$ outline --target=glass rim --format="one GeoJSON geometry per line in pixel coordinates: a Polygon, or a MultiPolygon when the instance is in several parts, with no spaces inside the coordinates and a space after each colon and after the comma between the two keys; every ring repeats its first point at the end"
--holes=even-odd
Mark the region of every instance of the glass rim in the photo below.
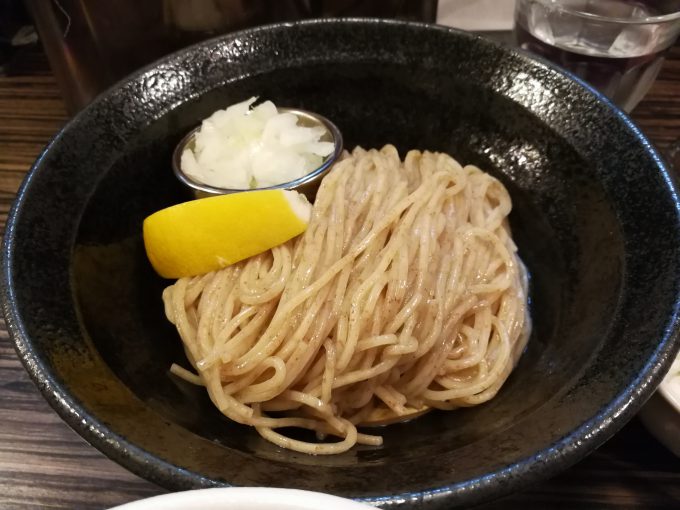
{"type": "Polygon", "coordinates": [[[571,7],[557,3],[553,0],[530,0],[539,3],[548,8],[568,13],[575,16],[590,20],[594,20],[604,22],[636,25],[649,24],[662,24],[678,20],[680,20],[680,10],[666,14],[643,17],[635,19],[611,16],[606,16],[587,12],[571,7]]]}

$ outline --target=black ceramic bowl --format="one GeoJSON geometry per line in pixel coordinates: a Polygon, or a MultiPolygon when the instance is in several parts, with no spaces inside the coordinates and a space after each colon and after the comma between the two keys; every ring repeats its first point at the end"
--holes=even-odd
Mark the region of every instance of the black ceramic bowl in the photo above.
{"type": "Polygon", "coordinates": [[[651,394],[675,352],[680,284],[680,218],[675,186],[654,150],[627,117],[602,98],[545,63],[471,35],[440,27],[390,21],[314,21],[261,28],[223,37],[172,55],[115,86],[69,123],[44,152],[25,181],[9,220],[4,248],[3,295],[6,320],[20,356],[31,376],[57,412],[93,445],[135,473],[172,489],[225,485],[276,486],[317,490],[387,505],[424,508],[443,508],[488,500],[554,474],[582,458],[620,428],[651,394]],[[177,334],[164,317],[160,293],[167,283],[155,275],[144,255],[140,228],[145,215],[186,198],[169,165],[173,147],[188,130],[212,111],[255,94],[279,104],[316,111],[338,123],[348,146],[378,147],[390,142],[403,151],[412,148],[445,151],[490,171],[505,183],[513,197],[512,226],[523,258],[530,271],[534,332],[517,368],[496,398],[481,406],[448,413],[439,412],[384,428],[384,447],[358,447],[340,456],[318,457],[284,451],[261,439],[255,431],[224,419],[201,390],[168,375],[171,362],[184,360],[177,334]]]}

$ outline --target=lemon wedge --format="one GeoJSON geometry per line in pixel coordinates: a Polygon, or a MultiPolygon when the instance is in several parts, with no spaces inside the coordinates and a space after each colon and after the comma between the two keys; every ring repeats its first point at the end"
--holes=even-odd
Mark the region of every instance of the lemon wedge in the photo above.
{"type": "Polygon", "coordinates": [[[166,208],[147,217],[143,223],[143,234],[146,253],[155,271],[161,276],[167,278],[178,278],[207,273],[227,266],[281,244],[305,231],[311,216],[312,206],[303,195],[295,191],[281,190],[263,190],[231,194],[195,200],[166,208]]]}

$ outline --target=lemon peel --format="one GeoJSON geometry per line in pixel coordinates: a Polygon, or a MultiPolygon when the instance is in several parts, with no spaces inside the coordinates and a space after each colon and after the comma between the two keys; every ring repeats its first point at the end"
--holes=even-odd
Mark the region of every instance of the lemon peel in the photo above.
{"type": "Polygon", "coordinates": [[[300,234],[306,230],[311,214],[312,206],[303,195],[295,191],[283,190],[262,190],[231,194],[200,199],[175,205],[159,211],[147,217],[143,223],[143,235],[146,253],[155,271],[164,278],[178,278],[202,274],[217,270],[277,246],[300,234]]]}

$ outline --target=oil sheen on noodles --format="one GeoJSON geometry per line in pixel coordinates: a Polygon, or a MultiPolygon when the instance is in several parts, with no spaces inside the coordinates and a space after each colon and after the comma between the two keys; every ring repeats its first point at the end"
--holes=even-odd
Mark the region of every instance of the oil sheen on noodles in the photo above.
{"type": "Polygon", "coordinates": [[[262,437],[284,448],[312,454],[337,454],[357,444],[381,445],[382,437],[358,432],[357,425],[394,421],[435,408],[447,410],[484,403],[496,394],[516,364],[529,336],[526,271],[516,252],[507,221],[512,202],[502,183],[473,166],[463,167],[447,154],[410,151],[402,163],[395,148],[389,145],[380,150],[355,149],[334,167],[319,188],[308,230],[299,238],[238,264],[202,276],[181,279],[163,292],[167,318],[176,325],[196,374],[174,364],[172,372],[206,388],[213,402],[229,419],[255,427],[262,437]],[[302,441],[277,432],[286,426],[314,430],[319,441],[302,441]]]}

